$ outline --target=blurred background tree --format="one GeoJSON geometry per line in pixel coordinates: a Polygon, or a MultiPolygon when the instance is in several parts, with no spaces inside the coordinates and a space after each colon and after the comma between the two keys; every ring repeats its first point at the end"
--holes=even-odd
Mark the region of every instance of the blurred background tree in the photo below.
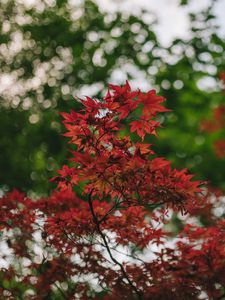
{"type": "MultiPolygon", "coordinates": [[[[154,29],[155,16],[146,10],[138,14],[123,12],[103,12],[95,1],[39,0],[29,2],[16,0],[3,0],[0,6],[0,118],[1,133],[0,146],[1,151],[0,162],[0,183],[3,190],[16,187],[22,190],[43,194],[48,193],[52,187],[48,180],[65,161],[67,154],[65,139],[60,135],[64,132],[58,112],[78,108],[79,102],[72,99],[85,95],[99,97],[107,83],[124,83],[126,79],[140,86],[140,81],[146,88],[154,88],[168,99],[167,106],[174,111],[161,118],[163,127],[159,132],[157,152],[173,161],[175,167],[188,167],[192,172],[197,173],[200,179],[207,179],[217,186],[225,188],[223,163],[214,154],[213,140],[224,134],[223,130],[210,135],[201,130],[201,120],[211,117],[211,110],[223,103],[224,96],[221,92],[222,86],[217,74],[225,69],[224,41],[217,32],[216,21],[213,11],[214,0],[206,10],[189,16],[192,24],[188,38],[174,40],[168,48],[160,44],[154,29]]],[[[186,5],[188,1],[181,1],[180,5],[186,5]]]]}

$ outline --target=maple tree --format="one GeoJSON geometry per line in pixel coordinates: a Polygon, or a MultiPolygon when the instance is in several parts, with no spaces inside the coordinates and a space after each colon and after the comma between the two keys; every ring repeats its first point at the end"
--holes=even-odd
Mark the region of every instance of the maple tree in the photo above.
{"type": "Polygon", "coordinates": [[[146,135],[154,136],[160,124],[157,118],[158,114],[168,110],[161,104],[166,99],[157,95],[154,90],[144,93],[139,90],[132,91],[127,81],[123,87],[111,85],[105,97],[101,100],[87,97],[81,100],[83,107],[79,112],[62,113],[67,131],[64,135],[70,139],[71,149],[70,163],[64,166],[52,180],[58,183],[58,187],[49,197],[33,200],[16,190],[5,194],[1,199],[0,224],[5,250],[1,258],[5,264],[0,273],[0,293],[7,299],[154,299],[176,299],[225,299],[225,223],[223,219],[224,198],[220,192],[200,187],[204,183],[194,180],[186,169],[176,171],[164,157],[157,157],[151,144],[145,142],[146,135]],[[175,221],[179,226],[173,228],[175,221]]]}

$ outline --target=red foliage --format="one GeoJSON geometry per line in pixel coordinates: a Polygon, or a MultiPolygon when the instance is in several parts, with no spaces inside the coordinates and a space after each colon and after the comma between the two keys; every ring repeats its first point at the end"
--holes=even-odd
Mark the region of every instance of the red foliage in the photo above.
{"type": "MultiPolygon", "coordinates": [[[[206,119],[202,120],[201,125],[201,130],[207,132],[208,134],[219,133],[223,132],[225,123],[225,107],[224,105],[220,105],[213,110],[212,117],[211,119],[206,119]]],[[[218,159],[221,159],[225,157],[225,140],[222,138],[216,138],[218,139],[214,140],[212,144],[214,153],[218,159]]]]}
{"type": "Polygon", "coordinates": [[[207,119],[202,121],[201,124],[201,129],[206,132],[211,133],[218,131],[225,126],[225,117],[224,119],[225,112],[225,107],[222,105],[220,105],[213,110],[212,117],[211,119],[207,119]]]}
{"type": "Polygon", "coordinates": [[[164,99],[153,92],[132,91],[128,83],[122,87],[110,85],[110,89],[102,101],[89,98],[82,100],[84,108],[78,112],[62,113],[67,131],[64,136],[69,137],[73,148],[70,166],[63,166],[54,179],[58,184],[58,189],[48,197],[33,201],[16,191],[6,194],[1,200],[0,224],[11,259],[5,253],[1,259],[9,264],[0,274],[4,281],[0,288],[2,295],[8,299],[74,299],[149,299],[154,300],[169,299],[223,299],[225,284],[225,223],[221,218],[222,214],[214,214],[219,204],[223,205],[223,197],[213,192],[203,192],[199,187],[201,182],[192,180],[186,169],[179,171],[172,168],[170,162],[163,158],[156,158],[150,143],[144,143],[146,134],[155,135],[159,123],[156,118],[158,113],[167,111],[161,104],[164,99]],[[172,230],[175,215],[182,224],[180,232],[176,233],[172,230]],[[205,227],[200,225],[203,218],[205,227]],[[134,132],[129,136],[128,131],[134,132]]]}
{"type": "Polygon", "coordinates": [[[214,150],[216,155],[219,159],[221,159],[225,157],[225,140],[223,139],[219,139],[221,140],[216,140],[213,145],[214,146],[214,150]]]}
{"type": "MultiPolygon", "coordinates": [[[[225,158],[225,142],[224,137],[223,139],[224,134],[225,122],[225,106],[223,105],[218,105],[217,107],[213,109],[211,118],[201,120],[200,129],[204,132],[205,132],[211,135],[216,134],[216,138],[212,143],[212,147],[215,154],[218,159],[222,159],[225,158]],[[218,134],[223,137],[223,138],[221,138],[217,136],[218,134]]],[[[223,93],[225,90],[224,88],[225,84],[225,72],[221,72],[219,75],[220,80],[223,82],[223,93]]]]}
{"type": "Polygon", "coordinates": [[[221,72],[219,75],[219,77],[223,84],[223,91],[225,88],[225,72],[221,72]]]}

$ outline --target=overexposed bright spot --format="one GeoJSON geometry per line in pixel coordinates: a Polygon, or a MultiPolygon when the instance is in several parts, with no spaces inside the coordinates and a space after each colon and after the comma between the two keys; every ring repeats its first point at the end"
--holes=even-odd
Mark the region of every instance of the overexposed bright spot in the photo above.
{"type": "Polygon", "coordinates": [[[37,114],[32,114],[29,118],[29,122],[32,124],[34,124],[38,122],[39,120],[39,115],[37,114]]]}
{"type": "Polygon", "coordinates": [[[198,88],[204,91],[207,90],[216,90],[217,86],[217,82],[215,78],[208,76],[206,76],[204,77],[199,80],[198,80],[197,84],[198,88]]]}

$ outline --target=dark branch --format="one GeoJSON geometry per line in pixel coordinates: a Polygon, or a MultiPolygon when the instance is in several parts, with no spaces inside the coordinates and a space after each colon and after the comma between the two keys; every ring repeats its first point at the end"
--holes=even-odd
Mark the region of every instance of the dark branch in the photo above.
{"type": "Polygon", "coordinates": [[[93,190],[91,190],[88,197],[88,201],[92,216],[94,222],[96,226],[96,228],[103,241],[104,244],[111,259],[115,264],[119,266],[124,277],[128,282],[131,288],[136,294],[139,300],[141,300],[143,299],[142,295],[142,291],[138,290],[136,286],[133,283],[126,272],[123,266],[119,261],[114,258],[111,251],[106,238],[100,227],[100,223],[98,219],[95,214],[93,206],[91,197],[93,190]]]}

